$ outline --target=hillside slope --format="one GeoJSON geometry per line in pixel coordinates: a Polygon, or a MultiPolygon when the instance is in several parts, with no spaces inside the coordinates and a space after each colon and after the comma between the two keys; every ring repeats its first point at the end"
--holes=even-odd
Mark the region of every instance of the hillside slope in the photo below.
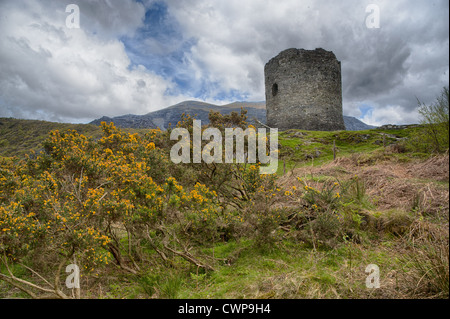
{"type": "MultiPolygon", "coordinates": [[[[57,130],[64,131],[69,130],[75,130],[81,134],[95,138],[100,138],[102,134],[100,127],[96,125],[88,124],[79,124],[61,123],[36,120],[29,120],[9,118],[0,118],[0,156],[4,156],[8,157],[13,156],[21,157],[33,150],[37,153],[42,148],[41,143],[47,138],[50,131],[57,130]]],[[[136,131],[136,129],[123,129],[126,131],[136,131]]]]}
{"type": "MultiPolygon", "coordinates": [[[[178,104],[153,112],[148,113],[144,115],[135,115],[131,114],[119,116],[111,118],[104,116],[89,123],[99,125],[102,121],[109,122],[114,122],[118,127],[125,128],[154,128],[158,127],[162,129],[166,129],[170,122],[174,127],[184,112],[192,116],[196,115],[197,119],[201,120],[203,124],[209,123],[208,115],[210,110],[218,111],[223,114],[228,114],[232,112],[240,112],[241,107],[246,108],[248,119],[250,122],[255,118],[262,123],[266,123],[266,115],[265,102],[236,102],[222,106],[195,101],[185,101],[178,104]]],[[[373,129],[375,126],[368,125],[353,117],[344,116],[344,122],[347,130],[353,131],[373,129]]]]}
{"type": "MultiPolygon", "coordinates": [[[[107,117],[103,117],[88,124],[78,124],[62,123],[34,120],[28,120],[9,118],[0,118],[0,156],[17,156],[22,157],[31,150],[38,152],[41,148],[41,144],[52,130],[59,130],[64,131],[70,129],[75,130],[84,135],[96,138],[101,137],[101,131],[99,127],[102,121],[115,123],[115,125],[127,131],[138,131],[142,129],[154,128],[158,128],[166,129],[170,123],[174,126],[178,123],[183,113],[191,115],[197,115],[196,118],[201,120],[203,125],[209,123],[208,115],[210,110],[218,111],[224,114],[228,114],[232,112],[240,112],[241,107],[246,108],[249,123],[254,118],[258,119],[260,122],[265,123],[265,102],[237,102],[226,105],[220,106],[194,101],[186,101],[167,108],[143,115],[134,115],[130,114],[111,118],[107,117]]],[[[344,116],[344,120],[349,131],[359,131],[373,129],[373,126],[369,126],[355,118],[344,116]]]]}

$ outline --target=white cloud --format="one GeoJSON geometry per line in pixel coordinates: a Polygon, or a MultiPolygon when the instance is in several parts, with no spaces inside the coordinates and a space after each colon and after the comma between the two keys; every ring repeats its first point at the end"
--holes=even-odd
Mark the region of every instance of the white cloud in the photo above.
{"type": "MultiPolygon", "coordinates": [[[[303,33],[310,39],[320,35],[320,31],[306,25],[307,29],[301,29],[302,19],[306,19],[309,13],[303,12],[297,1],[260,1],[256,0],[242,1],[231,0],[218,2],[202,1],[169,1],[169,11],[180,24],[186,38],[194,37],[198,40],[189,54],[189,61],[198,78],[207,78],[209,82],[218,83],[222,90],[238,90],[248,94],[248,100],[264,100],[264,64],[283,49],[300,44],[300,38],[303,33]],[[292,37],[298,41],[289,41],[292,37]]],[[[311,6],[313,1],[304,1],[301,6],[311,6]]],[[[317,11],[311,17],[318,19],[317,11]]]]}
{"type": "Polygon", "coordinates": [[[373,109],[360,118],[362,121],[370,125],[379,126],[386,124],[407,124],[416,123],[419,116],[417,109],[413,110],[406,110],[400,106],[396,105],[389,105],[384,107],[382,112],[375,112],[373,109]]]}
{"type": "Polygon", "coordinates": [[[327,0],[319,1],[304,1],[288,0],[284,1],[234,0],[215,2],[204,0],[181,1],[169,0],[169,10],[179,23],[186,37],[195,37],[198,41],[189,54],[191,66],[197,76],[207,78],[209,82],[216,82],[224,90],[240,90],[249,94],[249,99],[264,100],[263,66],[266,62],[282,50],[292,47],[310,49],[320,47],[334,52],[342,64],[344,113],[357,115],[363,102],[378,106],[373,111],[373,118],[367,119],[375,123],[381,121],[418,122],[416,96],[427,102],[432,101],[444,85],[448,85],[448,2],[374,1],[380,8],[380,29],[367,29],[365,25],[367,3],[354,0],[339,2],[327,0]]]}
{"type": "Polygon", "coordinates": [[[136,3],[129,1],[121,1],[122,8],[111,8],[114,13],[110,17],[92,2],[83,4],[89,4],[91,14],[97,14],[99,20],[95,23],[89,22],[89,17],[83,19],[83,9],[80,5],[82,16],[80,29],[68,29],[65,25],[65,6],[60,3],[57,11],[55,2],[49,8],[40,2],[27,1],[25,6],[11,2],[2,4],[3,9],[7,9],[7,18],[0,19],[0,67],[2,71],[0,77],[0,116],[12,116],[67,121],[89,121],[102,115],[120,115],[126,113],[142,114],[182,100],[186,97],[169,97],[164,94],[173,84],[168,80],[154,74],[141,66],[130,67],[130,62],[123,44],[116,37],[121,34],[132,32],[137,25],[126,27],[128,21],[142,20],[136,13],[143,15],[145,10],[136,10],[136,3]],[[89,23],[93,24],[92,29],[86,29],[89,23]],[[92,30],[96,30],[97,34],[93,34],[92,30]]]}
{"type": "Polygon", "coordinates": [[[81,23],[86,30],[106,38],[115,38],[119,36],[129,35],[133,35],[137,28],[142,26],[145,13],[145,8],[141,3],[129,0],[122,1],[98,0],[87,0],[79,1],[79,7],[82,14],[82,19],[81,23]]]}
{"type": "MultiPolygon", "coordinates": [[[[281,51],[292,47],[310,49],[321,47],[334,52],[342,64],[344,114],[356,116],[373,124],[418,122],[416,98],[426,103],[432,102],[444,85],[448,85],[449,64],[448,33],[448,0],[430,2],[401,0],[397,1],[377,0],[366,3],[356,0],[341,2],[329,0],[244,0],[213,1],[205,0],[166,0],[170,17],[165,23],[176,23],[176,39],[160,30],[159,37],[134,36],[144,22],[145,14],[155,1],[147,0],[142,3],[131,0],[122,1],[92,0],[78,1],[81,13],[80,29],[68,29],[65,25],[65,3],[58,1],[21,1],[5,0],[0,3],[0,116],[10,116],[68,121],[89,121],[102,115],[141,114],[198,96],[209,102],[220,103],[229,102],[237,92],[251,100],[264,100],[264,64],[281,51]],[[153,71],[131,63],[139,52],[127,52],[120,38],[129,37],[145,55],[137,57],[142,61],[149,53],[156,59],[184,49],[168,73],[153,71]],[[366,7],[371,2],[380,5],[380,29],[365,28],[366,7]],[[177,87],[171,75],[187,85],[186,91],[174,96],[166,92],[180,92],[184,85],[177,87]],[[373,105],[373,111],[362,114],[360,108],[364,105],[373,105]]],[[[160,63],[171,63],[169,58],[148,64],[162,69],[160,63]]],[[[150,35],[152,25],[146,26],[150,35]]]]}

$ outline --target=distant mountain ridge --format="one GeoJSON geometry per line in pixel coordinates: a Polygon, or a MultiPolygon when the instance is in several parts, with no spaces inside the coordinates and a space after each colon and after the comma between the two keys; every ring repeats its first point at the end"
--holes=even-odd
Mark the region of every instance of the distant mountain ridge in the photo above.
{"type": "Polygon", "coordinates": [[[344,119],[344,123],[347,131],[355,131],[364,130],[373,129],[377,128],[377,126],[369,125],[354,117],[344,115],[343,117],[344,119]]]}
{"type": "MultiPolygon", "coordinates": [[[[170,122],[173,128],[181,118],[181,114],[185,113],[194,116],[205,124],[209,123],[208,115],[210,110],[218,111],[223,114],[229,114],[234,111],[239,113],[242,107],[246,109],[248,120],[251,121],[255,118],[262,123],[266,124],[266,113],[265,102],[236,102],[224,105],[216,105],[208,103],[196,101],[185,101],[160,110],[141,115],[136,115],[130,114],[113,117],[104,116],[89,123],[89,124],[100,125],[101,121],[110,122],[114,122],[116,126],[123,128],[156,128],[167,129],[170,122]]],[[[354,117],[344,116],[344,122],[347,130],[354,131],[372,129],[376,126],[367,125],[354,117]]]]}

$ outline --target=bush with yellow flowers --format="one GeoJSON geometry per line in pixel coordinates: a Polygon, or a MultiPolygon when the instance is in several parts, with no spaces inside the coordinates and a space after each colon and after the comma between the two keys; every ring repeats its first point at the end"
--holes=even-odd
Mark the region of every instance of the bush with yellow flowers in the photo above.
{"type": "Polygon", "coordinates": [[[323,245],[332,247],[345,238],[351,237],[359,241],[359,229],[362,218],[358,213],[364,205],[371,205],[365,202],[365,194],[364,181],[360,180],[356,177],[344,182],[337,180],[327,180],[320,182],[320,188],[311,186],[307,181],[297,176],[298,186],[294,186],[296,195],[299,200],[299,210],[294,219],[297,225],[296,228],[300,229],[300,236],[303,240],[308,241],[317,245],[323,245]]]}
{"type": "MultiPolygon", "coordinates": [[[[37,257],[56,263],[61,260],[77,260],[83,269],[90,270],[113,263],[126,270],[136,272],[140,268],[132,262],[142,257],[134,255],[149,232],[158,234],[153,239],[158,246],[163,243],[167,235],[162,229],[174,229],[180,231],[191,227],[196,234],[211,234],[215,227],[219,209],[218,194],[200,182],[193,185],[183,185],[168,172],[174,171],[169,159],[167,150],[159,147],[168,144],[167,135],[159,130],[150,130],[144,135],[125,133],[112,124],[102,123],[103,136],[96,141],[71,130],[64,132],[55,131],[50,132],[42,153],[24,160],[0,159],[0,253],[8,263],[23,263],[33,268],[37,257]],[[133,249],[124,249],[124,238],[133,249]]],[[[176,243],[183,236],[175,233],[170,244],[176,243]]]]}
{"type": "MultiPolygon", "coordinates": [[[[96,140],[87,137],[73,130],[50,132],[42,152],[23,160],[0,159],[0,254],[6,263],[22,263],[37,272],[44,269],[55,267],[63,261],[75,261],[84,270],[90,272],[114,264],[124,270],[137,274],[143,266],[140,262],[159,256],[162,263],[172,265],[178,257],[205,269],[213,269],[196,254],[195,245],[215,242],[241,236],[257,234],[262,238],[273,231],[284,217],[283,212],[273,206],[283,195],[292,196],[276,186],[274,176],[259,174],[260,163],[196,164],[173,164],[169,158],[170,147],[174,142],[169,139],[170,131],[149,130],[144,134],[131,134],[119,129],[112,123],[101,123],[102,137],[96,140]],[[149,249],[158,252],[149,256],[142,255],[149,249]]],[[[225,118],[216,117],[226,128],[227,122],[244,125],[242,115],[225,118]]],[[[191,128],[190,117],[185,116],[179,124],[191,128]]]]}

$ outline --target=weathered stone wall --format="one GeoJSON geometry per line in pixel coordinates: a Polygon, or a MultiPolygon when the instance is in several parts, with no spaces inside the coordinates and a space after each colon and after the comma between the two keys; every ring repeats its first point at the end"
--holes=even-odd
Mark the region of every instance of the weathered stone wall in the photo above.
{"type": "Polygon", "coordinates": [[[295,49],[287,49],[270,60],[265,66],[265,85],[267,120],[267,125],[280,130],[295,129],[330,131],[333,130],[345,130],[342,107],[341,66],[333,52],[320,49],[313,50],[295,49]]]}

